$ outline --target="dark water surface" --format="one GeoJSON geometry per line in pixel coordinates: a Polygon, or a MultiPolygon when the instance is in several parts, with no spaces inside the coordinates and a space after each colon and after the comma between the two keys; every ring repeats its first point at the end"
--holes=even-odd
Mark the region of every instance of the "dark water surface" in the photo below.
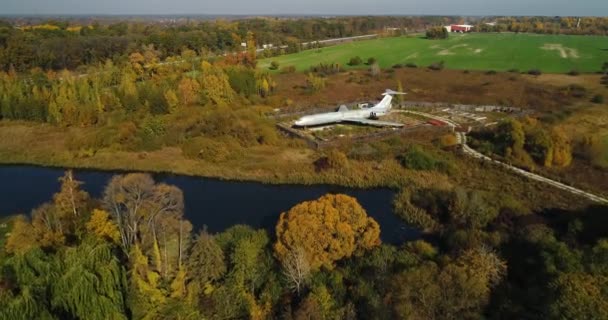
{"type": "MultiPolygon", "coordinates": [[[[266,185],[261,183],[226,181],[196,177],[161,174],[154,174],[154,180],[174,185],[183,190],[185,205],[185,217],[193,223],[195,229],[201,229],[205,224],[210,232],[220,232],[235,224],[246,224],[256,228],[265,228],[272,231],[281,212],[286,211],[299,202],[316,199],[327,193],[343,193],[355,197],[371,216],[380,224],[382,241],[397,244],[405,241],[420,238],[420,232],[409,227],[392,212],[393,191],[389,189],[355,189],[324,185],[307,186],[293,185],[266,185]]],[[[49,200],[59,187],[58,178],[65,174],[63,169],[28,166],[0,166],[0,217],[18,213],[29,214],[32,209],[49,200]]],[[[84,182],[83,188],[93,197],[100,198],[104,188],[115,172],[84,170],[74,170],[75,177],[84,182]]]]}

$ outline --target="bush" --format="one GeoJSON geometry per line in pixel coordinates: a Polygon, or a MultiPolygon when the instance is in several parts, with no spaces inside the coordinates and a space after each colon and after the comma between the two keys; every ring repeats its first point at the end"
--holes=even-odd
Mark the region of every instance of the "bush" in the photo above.
{"type": "Polygon", "coordinates": [[[530,75],[533,75],[537,76],[542,74],[542,72],[538,69],[531,69],[526,72],[530,75]]]}
{"type": "Polygon", "coordinates": [[[407,62],[406,67],[411,68],[417,68],[417,65],[414,63],[408,63],[407,62]]]}
{"type": "Polygon", "coordinates": [[[519,73],[519,70],[515,68],[511,68],[513,69],[509,69],[508,72],[513,73],[519,73]]]}
{"type": "Polygon", "coordinates": [[[586,88],[580,85],[576,84],[570,84],[572,85],[565,86],[560,88],[560,92],[566,96],[570,96],[576,98],[580,98],[584,97],[587,93],[587,92],[586,88]]]}
{"type": "Polygon", "coordinates": [[[340,151],[335,149],[332,149],[327,152],[327,156],[328,164],[331,168],[337,169],[341,169],[347,167],[348,165],[348,159],[346,155],[340,151]]]}
{"type": "Polygon", "coordinates": [[[348,63],[349,66],[355,66],[359,65],[363,63],[362,59],[358,56],[351,58],[348,63]]]}
{"type": "Polygon", "coordinates": [[[377,63],[373,63],[370,68],[370,72],[372,76],[376,76],[379,75],[381,70],[378,64],[377,63]]]}
{"type": "Polygon", "coordinates": [[[567,73],[567,74],[571,76],[577,76],[581,73],[577,70],[572,70],[567,73]]]}
{"type": "Polygon", "coordinates": [[[371,66],[372,65],[376,63],[377,61],[377,59],[373,57],[371,57],[367,59],[367,63],[366,64],[371,66]]]}
{"type": "Polygon", "coordinates": [[[432,64],[428,66],[429,69],[437,71],[442,70],[444,67],[444,61],[440,61],[432,64]]]}
{"type": "Polygon", "coordinates": [[[604,99],[603,95],[599,94],[596,95],[592,97],[591,102],[598,104],[600,104],[604,103],[604,99]]]}
{"type": "Polygon", "coordinates": [[[276,61],[272,61],[270,64],[270,65],[269,69],[272,70],[277,70],[279,67],[279,63],[276,61]]]}
{"type": "Polygon", "coordinates": [[[426,33],[426,38],[429,39],[446,39],[450,36],[446,28],[442,26],[437,26],[439,27],[433,27],[427,30],[426,33]]]}
{"type": "Polygon", "coordinates": [[[342,68],[339,63],[329,63],[331,64],[323,63],[319,63],[318,65],[310,67],[310,72],[311,72],[323,75],[329,75],[336,74],[344,70],[342,68]]]}
{"type": "Polygon", "coordinates": [[[448,134],[441,136],[439,139],[439,143],[441,147],[450,147],[458,144],[458,141],[455,135],[453,134],[448,134]]]}
{"type": "Polygon", "coordinates": [[[444,172],[450,172],[451,168],[449,164],[444,161],[437,159],[431,154],[428,153],[417,146],[413,146],[408,149],[404,154],[397,157],[397,159],[403,167],[414,170],[438,170],[444,172]]]}
{"type": "Polygon", "coordinates": [[[494,75],[498,73],[494,70],[489,70],[488,72],[487,70],[485,74],[488,75],[494,75]]]}
{"type": "Polygon", "coordinates": [[[296,67],[292,65],[282,67],[280,72],[284,74],[291,73],[295,73],[296,69],[296,67]]]}
{"type": "Polygon", "coordinates": [[[223,161],[229,158],[230,156],[235,154],[234,151],[239,148],[238,144],[230,138],[226,139],[221,139],[202,137],[195,137],[184,142],[181,147],[183,153],[187,158],[205,160],[205,161],[216,162],[223,161]]]}
{"type": "Polygon", "coordinates": [[[391,67],[394,69],[398,69],[403,68],[403,65],[401,64],[395,64],[391,67]]]}
{"type": "Polygon", "coordinates": [[[309,73],[309,74],[306,81],[307,81],[307,88],[312,92],[317,92],[325,88],[326,83],[325,78],[319,77],[320,76],[316,76],[312,73],[309,73]]]}

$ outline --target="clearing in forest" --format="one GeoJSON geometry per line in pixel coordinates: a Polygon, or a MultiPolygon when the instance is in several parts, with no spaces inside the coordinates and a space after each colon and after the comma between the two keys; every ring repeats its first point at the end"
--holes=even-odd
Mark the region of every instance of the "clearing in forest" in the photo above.
{"type": "Polygon", "coordinates": [[[597,72],[601,67],[602,63],[608,60],[608,37],[602,36],[541,35],[535,34],[494,33],[473,33],[469,34],[451,34],[447,40],[428,40],[421,36],[413,36],[393,37],[353,42],[324,48],[307,50],[297,53],[260,60],[258,64],[260,68],[268,70],[271,61],[279,62],[279,69],[292,65],[299,71],[306,71],[312,66],[321,63],[340,63],[345,69],[358,68],[369,68],[364,64],[357,66],[348,66],[347,63],[352,57],[359,56],[365,61],[371,57],[376,58],[381,67],[388,68],[396,64],[404,65],[410,63],[423,67],[443,60],[446,68],[457,69],[506,71],[512,69],[523,71],[538,69],[546,73],[565,73],[572,70],[583,72],[597,72]]]}

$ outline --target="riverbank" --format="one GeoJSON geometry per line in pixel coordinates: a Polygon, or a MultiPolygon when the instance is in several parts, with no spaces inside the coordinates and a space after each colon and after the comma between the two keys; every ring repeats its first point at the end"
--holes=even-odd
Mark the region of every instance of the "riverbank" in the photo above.
{"type": "Polygon", "coordinates": [[[452,187],[446,175],[438,172],[423,172],[404,169],[395,159],[388,159],[377,161],[350,161],[344,168],[317,171],[314,163],[322,154],[296,143],[292,146],[256,146],[240,150],[240,156],[214,163],[185,157],[179,147],[167,147],[147,152],[137,152],[109,149],[102,149],[89,153],[70,151],[65,146],[67,135],[64,130],[84,131],[88,129],[76,128],[67,129],[54,127],[49,125],[18,122],[0,122],[0,163],[5,165],[26,164],[47,167],[88,169],[111,171],[141,171],[159,173],[166,173],[238,181],[252,181],[270,184],[300,184],[304,185],[327,184],[361,188],[387,187],[396,188],[411,184],[422,187],[446,189],[452,187]]]}
{"type": "MultiPolygon", "coordinates": [[[[448,173],[432,171],[409,170],[401,166],[394,156],[386,157],[381,160],[348,160],[342,168],[317,170],[314,163],[323,154],[300,145],[296,141],[282,146],[256,146],[241,150],[240,156],[214,163],[186,158],[179,147],[165,147],[158,150],[146,152],[135,152],[112,149],[102,149],[89,153],[70,151],[65,146],[66,130],[75,130],[84,135],[91,128],[59,128],[48,125],[13,122],[0,122],[0,164],[8,165],[25,164],[47,167],[84,169],[127,172],[132,171],[174,174],[234,181],[249,181],[269,184],[332,185],[356,188],[386,188],[399,189],[406,186],[424,189],[450,190],[456,187],[462,187],[488,192],[500,203],[521,202],[526,212],[548,208],[579,208],[589,205],[587,201],[562,191],[552,189],[541,183],[532,181],[504,170],[475,161],[467,156],[451,152],[439,152],[456,168],[448,173]]],[[[415,137],[408,137],[407,141],[415,141],[415,137]]]]}

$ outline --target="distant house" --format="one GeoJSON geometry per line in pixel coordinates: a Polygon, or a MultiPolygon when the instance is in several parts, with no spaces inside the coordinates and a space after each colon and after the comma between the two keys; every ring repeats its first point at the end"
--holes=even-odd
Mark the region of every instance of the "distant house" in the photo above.
{"type": "Polygon", "coordinates": [[[453,25],[445,26],[445,27],[448,32],[453,32],[466,33],[472,31],[473,25],[468,25],[462,24],[464,25],[451,24],[453,25]]]}

